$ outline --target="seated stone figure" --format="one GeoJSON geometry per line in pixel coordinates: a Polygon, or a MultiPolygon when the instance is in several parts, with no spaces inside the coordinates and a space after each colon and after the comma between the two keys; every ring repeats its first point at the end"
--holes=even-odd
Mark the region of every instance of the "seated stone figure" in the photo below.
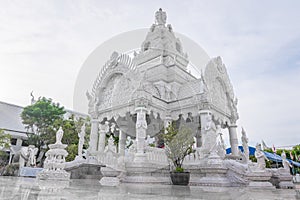
{"type": "Polygon", "coordinates": [[[116,146],[114,143],[114,139],[113,139],[112,135],[111,135],[108,140],[108,144],[105,148],[104,152],[107,153],[108,152],[117,153],[116,146]]]}

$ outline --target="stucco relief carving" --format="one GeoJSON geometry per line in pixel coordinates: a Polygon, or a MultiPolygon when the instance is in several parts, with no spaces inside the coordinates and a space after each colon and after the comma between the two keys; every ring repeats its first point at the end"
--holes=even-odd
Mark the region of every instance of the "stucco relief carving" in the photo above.
{"type": "Polygon", "coordinates": [[[127,55],[125,54],[121,54],[121,55],[116,52],[113,52],[110,58],[104,65],[101,69],[95,81],[94,82],[92,90],[92,95],[96,97],[99,90],[99,89],[103,83],[102,83],[107,76],[108,74],[112,74],[111,71],[116,69],[117,68],[121,69],[120,68],[120,66],[124,67],[125,66],[127,72],[129,70],[127,69],[134,71],[136,70],[136,65],[134,61],[127,55]]]}
{"type": "Polygon", "coordinates": [[[116,84],[119,80],[121,75],[113,75],[110,80],[107,84],[105,88],[99,93],[99,107],[98,109],[100,110],[111,107],[112,105],[112,100],[113,94],[115,87],[116,84]]]}
{"type": "Polygon", "coordinates": [[[228,76],[225,66],[222,62],[222,59],[219,57],[215,57],[217,58],[212,58],[208,64],[207,64],[204,76],[204,80],[207,85],[209,93],[210,101],[211,105],[212,104],[223,112],[227,115],[231,116],[231,122],[235,122],[238,118],[237,108],[236,107],[237,103],[234,96],[233,89],[228,76]]]}
{"type": "Polygon", "coordinates": [[[229,108],[227,102],[226,90],[224,85],[222,83],[220,78],[217,78],[213,80],[212,85],[212,89],[211,94],[212,102],[215,106],[216,105],[225,112],[228,113],[230,113],[229,108]]]}
{"type": "Polygon", "coordinates": [[[134,87],[131,80],[130,79],[125,77],[126,76],[121,76],[115,87],[115,89],[113,93],[112,105],[113,107],[120,106],[121,106],[128,103],[131,99],[132,94],[134,90],[134,87]]]}

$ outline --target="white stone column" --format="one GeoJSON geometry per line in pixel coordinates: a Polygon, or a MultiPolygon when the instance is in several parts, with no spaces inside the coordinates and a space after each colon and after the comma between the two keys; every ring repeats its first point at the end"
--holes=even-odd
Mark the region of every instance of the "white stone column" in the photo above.
{"type": "Polygon", "coordinates": [[[91,122],[91,131],[90,136],[89,147],[89,151],[91,152],[95,152],[97,149],[98,133],[98,129],[99,123],[98,119],[92,119],[91,122]]]}
{"type": "Polygon", "coordinates": [[[109,122],[107,121],[106,120],[105,124],[100,124],[99,136],[98,149],[99,152],[104,152],[105,145],[106,133],[108,133],[109,129],[109,122]]]}
{"type": "Polygon", "coordinates": [[[200,137],[196,138],[197,140],[197,148],[201,147],[198,145],[201,144],[203,145],[203,135],[204,135],[206,130],[205,131],[205,127],[207,122],[207,116],[210,115],[211,115],[211,111],[209,110],[200,110],[199,112],[200,116],[201,130],[200,129],[202,137],[201,139],[200,137]],[[199,140],[201,140],[202,138],[202,141],[199,140]]]}
{"type": "Polygon", "coordinates": [[[21,138],[17,138],[16,145],[17,146],[22,146],[22,144],[23,140],[21,138]]]}
{"type": "Polygon", "coordinates": [[[232,155],[237,156],[238,156],[238,151],[239,153],[238,146],[237,129],[236,131],[237,127],[237,125],[233,124],[232,124],[228,126],[229,133],[229,137],[230,141],[231,151],[232,155]]]}
{"type": "Polygon", "coordinates": [[[144,150],[145,148],[145,144],[146,132],[147,128],[146,115],[147,109],[143,107],[139,107],[135,109],[135,110],[137,114],[136,129],[136,139],[137,153],[136,153],[134,161],[136,162],[140,162],[144,160],[145,158],[144,150]]]}
{"type": "Polygon", "coordinates": [[[125,156],[125,152],[126,138],[126,134],[120,130],[119,131],[119,139],[118,152],[121,156],[125,156]]]}

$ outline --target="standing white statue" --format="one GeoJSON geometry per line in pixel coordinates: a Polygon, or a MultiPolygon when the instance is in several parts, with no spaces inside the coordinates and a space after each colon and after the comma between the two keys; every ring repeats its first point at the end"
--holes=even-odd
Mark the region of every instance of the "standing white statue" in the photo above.
{"type": "Polygon", "coordinates": [[[115,123],[111,123],[111,125],[110,129],[111,133],[115,133],[114,132],[116,128],[116,124],[115,123]]]}
{"type": "Polygon", "coordinates": [[[54,144],[62,144],[62,142],[61,142],[64,132],[62,128],[63,127],[60,127],[56,134],[56,143],[54,144]]]}
{"type": "Polygon", "coordinates": [[[269,160],[262,151],[261,146],[261,144],[257,144],[256,147],[255,156],[257,160],[258,168],[258,169],[263,170],[266,168],[266,164],[265,160],[266,160],[270,161],[269,160]]]}
{"type": "Polygon", "coordinates": [[[243,149],[244,150],[244,154],[246,158],[247,162],[249,159],[249,151],[248,140],[249,140],[246,135],[246,133],[243,127],[242,129],[242,137],[241,137],[243,149]]]}
{"type": "Polygon", "coordinates": [[[219,136],[219,141],[217,142],[217,146],[216,151],[217,149],[217,153],[221,158],[225,158],[226,152],[226,147],[222,134],[223,136],[222,132],[217,132],[219,136]]]}
{"type": "Polygon", "coordinates": [[[213,120],[211,115],[207,115],[206,120],[205,126],[204,127],[204,131],[202,134],[202,151],[206,154],[210,153],[213,150],[215,150],[214,146],[215,148],[217,141],[217,139],[216,126],[213,120]]]}
{"type": "Polygon", "coordinates": [[[28,150],[29,156],[27,164],[27,166],[34,166],[35,168],[36,164],[36,157],[38,150],[39,149],[34,147],[36,146],[32,145],[29,145],[28,150]]]}
{"type": "Polygon", "coordinates": [[[79,132],[78,135],[79,139],[78,148],[78,155],[81,159],[82,155],[83,147],[84,143],[85,131],[86,128],[84,123],[81,128],[80,134],[79,132]]]}
{"type": "Polygon", "coordinates": [[[289,169],[293,167],[292,166],[288,160],[286,158],[286,154],[284,150],[281,155],[282,159],[282,164],[284,169],[288,171],[291,170],[289,169]]]}

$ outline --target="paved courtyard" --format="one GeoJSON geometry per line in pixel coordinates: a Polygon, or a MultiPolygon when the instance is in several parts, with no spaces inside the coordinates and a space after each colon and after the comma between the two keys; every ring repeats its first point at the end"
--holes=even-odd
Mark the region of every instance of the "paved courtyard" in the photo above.
{"type": "Polygon", "coordinates": [[[186,186],[160,185],[124,184],[118,187],[102,187],[97,180],[71,180],[69,184],[64,184],[58,181],[54,182],[39,182],[35,179],[31,178],[11,177],[0,177],[0,199],[3,200],[70,200],[84,199],[95,200],[106,200],[139,199],[148,200],[153,199],[162,200],[197,199],[226,200],[233,199],[246,200],[251,199],[256,200],[260,199],[267,200],[267,199],[278,200],[300,199],[300,192],[296,190],[291,190],[271,189],[267,190],[244,188],[226,188],[186,186]]]}

